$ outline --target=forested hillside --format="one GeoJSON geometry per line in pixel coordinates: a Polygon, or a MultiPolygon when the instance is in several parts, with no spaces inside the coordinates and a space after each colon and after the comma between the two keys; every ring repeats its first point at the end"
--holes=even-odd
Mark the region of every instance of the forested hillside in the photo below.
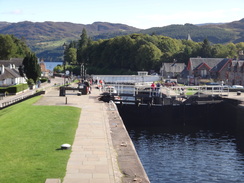
{"type": "Polygon", "coordinates": [[[26,54],[30,52],[30,50],[23,40],[21,40],[12,35],[1,35],[0,33],[0,60],[8,60],[11,58],[23,58],[27,55],[26,54]]]}
{"type": "MultiPolygon", "coordinates": [[[[225,57],[233,58],[237,57],[240,50],[244,50],[244,43],[236,43],[238,44],[229,43],[224,45],[220,44],[212,44],[206,39],[202,42],[196,42],[184,39],[181,40],[159,35],[137,34],[133,34],[122,36],[117,36],[117,37],[104,40],[92,41],[87,35],[84,29],[80,39],[75,41],[71,42],[65,51],[65,61],[69,64],[84,64],[89,74],[134,74],[139,70],[151,71],[152,70],[158,72],[163,62],[170,62],[187,63],[190,57],[196,57],[198,56],[206,58],[227,58],[225,57]]],[[[67,66],[70,70],[72,70],[72,66],[67,66]]],[[[61,67],[56,69],[62,71],[61,67]]],[[[80,69],[77,69],[78,73],[79,74],[80,69]]]]}
{"type": "Polygon", "coordinates": [[[231,30],[236,33],[237,37],[238,38],[233,41],[236,42],[243,42],[244,40],[244,18],[239,21],[236,21],[224,24],[215,24],[205,25],[202,27],[209,28],[217,28],[227,30],[231,30]]]}
{"type": "Polygon", "coordinates": [[[137,32],[141,29],[136,28],[122,24],[115,24],[104,22],[95,22],[92,24],[85,25],[83,24],[77,24],[66,22],[44,22],[40,23],[40,22],[35,23],[26,21],[27,22],[12,23],[0,22],[0,34],[9,34],[25,40],[29,47],[36,53],[38,57],[42,57],[46,60],[50,60],[54,61],[61,60],[63,51],[62,48],[63,43],[69,41],[73,40],[78,39],[81,34],[83,28],[86,29],[90,37],[96,36],[97,38],[112,37],[118,35],[122,35],[137,32]],[[104,33],[107,36],[103,36],[104,33]]]}
{"type": "Polygon", "coordinates": [[[235,42],[238,38],[238,33],[235,33],[237,32],[231,30],[227,30],[215,27],[206,27],[198,26],[190,24],[186,24],[184,25],[172,25],[159,28],[153,28],[141,31],[143,33],[161,35],[167,36],[172,38],[181,39],[187,39],[188,35],[190,35],[190,36],[193,41],[200,42],[207,38],[210,42],[215,43],[222,43],[222,44],[230,42],[235,42]]]}
{"type": "Polygon", "coordinates": [[[190,24],[180,25],[171,25],[163,27],[152,28],[143,30],[130,26],[122,24],[116,24],[104,22],[96,22],[92,24],[77,24],[66,22],[45,22],[41,23],[27,22],[12,23],[4,22],[0,22],[0,34],[9,34],[17,37],[26,42],[29,47],[36,53],[38,57],[48,61],[58,61],[62,60],[63,50],[62,46],[64,42],[70,42],[79,38],[84,27],[85,28],[89,37],[95,41],[101,39],[109,39],[118,36],[129,35],[133,33],[140,33],[152,35],[159,35],[166,36],[177,39],[187,39],[188,33],[194,42],[202,42],[206,38],[213,44],[217,44],[219,43],[224,44],[232,42],[236,43],[244,41],[244,19],[241,20],[225,24],[211,24],[198,26],[190,24]]]}

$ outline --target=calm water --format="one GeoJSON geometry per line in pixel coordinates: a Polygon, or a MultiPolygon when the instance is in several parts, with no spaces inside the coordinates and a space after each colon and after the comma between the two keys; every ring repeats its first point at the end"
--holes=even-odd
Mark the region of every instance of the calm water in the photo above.
{"type": "Polygon", "coordinates": [[[62,65],[62,62],[45,62],[46,68],[52,71],[53,71],[54,67],[58,65],[62,65]]]}
{"type": "Polygon", "coordinates": [[[199,183],[214,183],[218,182],[223,183],[240,182],[244,182],[244,140],[236,137],[236,135],[226,131],[203,130],[197,129],[170,127],[170,129],[161,128],[134,129],[130,127],[128,130],[143,165],[151,182],[154,183],[190,183],[194,182],[199,183]]]}

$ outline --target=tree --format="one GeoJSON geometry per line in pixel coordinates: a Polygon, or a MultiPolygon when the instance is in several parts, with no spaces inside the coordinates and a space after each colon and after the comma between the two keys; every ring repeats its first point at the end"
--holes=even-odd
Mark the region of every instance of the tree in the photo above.
{"type": "Polygon", "coordinates": [[[81,63],[86,61],[85,55],[84,53],[87,46],[89,42],[89,40],[87,34],[86,29],[83,28],[82,33],[80,37],[81,38],[78,42],[77,55],[77,60],[80,64],[81,63]]]}
{"type": "Polygon", "coordinates": [[[38,65],[38,61],[36,55],[32,53],[28,53],[24,59],[22,65],[23,63],[23,73],[27,79],[31,79],[36,83],[41,75],[41,69],[39,63],[38,65]]]}
{"type": "Polygon", "coordinates": [[[200,53],[202,57],[207,58],[211,58],[212,56],[212,49],[209,41],[207,40],[209,39],[204,39],[201,50],[201,53],[200,53]]]}
{"type": "Polygon", "coordinates": [[[154,45],[155,44],[149,43],[148,44],[142,45],[140,47],[137,51],[136,61],[137,65],[137,69],[140,70],[149,70],[156,69],[155,66],[158,66],[158,62],[162,54],[161,50],[154,45]]]}
{"type": "Polygon", "coordinates": [[[17,50],[17,49],[16,45],[10,35],[0,35],[0,59],[7,59],[7,60],[11,58],[13,56],[14,56],[17,50]]]}
{"type": "Polygon", "coordinates": [[[0,59],[10,60],[8,59],[16,57],[17,58],[24,58],[27,53],[31,51],[30,50],[24,41],[17,38],[12,35],[4,35],[0,34],[0,59]]]}
{"type": "Polygon", "coordinates": [[[235,44],[231,43],[229,43],[226,45],[228,49],[228,58],[232,58],[236,57],[238,52],[235,44]]]}
{"type": "Polygon", "coordinates": [[[77,50],[74,48],[69,48],[66,53],[66,57],[67,55],[66,60],[69,64],[76,64],[77,60],[77,50]]]}

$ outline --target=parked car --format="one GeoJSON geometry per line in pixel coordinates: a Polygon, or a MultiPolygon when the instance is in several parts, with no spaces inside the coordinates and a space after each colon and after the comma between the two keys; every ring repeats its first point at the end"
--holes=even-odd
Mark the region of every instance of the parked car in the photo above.
{"type": "Polygon", "coordinates": [[[244,87],[240,85],[233,85],[232,88],[237,89],[243,89],[244,87]]]}
{"type": "Polygon", "coordinates": [[[177,82],[173,80],[172,81],[170,80],[166,80],[163,85],[164,86],[168,87],[171,86],[177,86],[177,82]]]}
{"type": "Polygon", "coordinates": [[[209,82],[207,83],[206,84],[206,85],[211,86],[221,85],[219,83],[209,82]]]}

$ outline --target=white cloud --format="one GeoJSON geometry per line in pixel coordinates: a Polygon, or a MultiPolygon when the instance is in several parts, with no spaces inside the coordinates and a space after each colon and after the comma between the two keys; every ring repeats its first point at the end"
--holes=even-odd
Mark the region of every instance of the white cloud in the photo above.
{"type": "Polygon", "coordinates": [[[23,11],[19,9],[17,9],[15,10],[3,12],[0,14],[5,14],[18,15],[23,14],[23,11]]]}

